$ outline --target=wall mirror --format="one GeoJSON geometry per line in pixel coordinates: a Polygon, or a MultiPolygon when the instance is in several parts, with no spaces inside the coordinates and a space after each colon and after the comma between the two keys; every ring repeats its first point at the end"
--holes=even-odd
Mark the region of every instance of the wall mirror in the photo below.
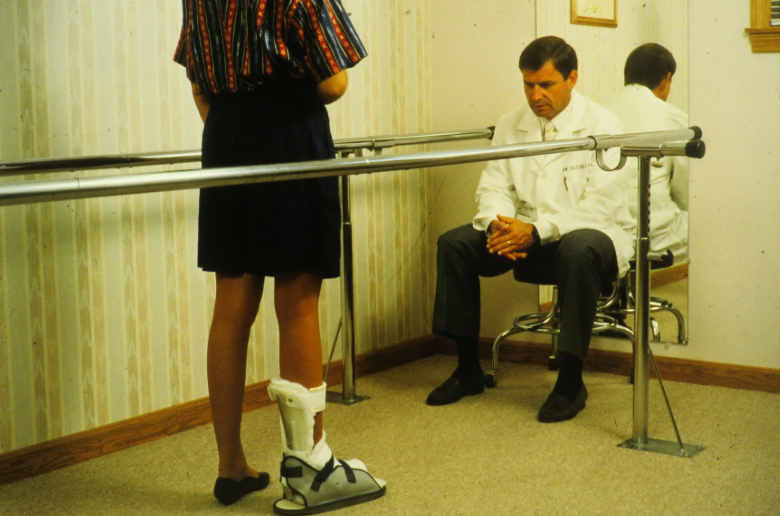
{"type": "MultiPolygon", "coordinates": [[[[618,2],[622,7],[617,10],[619,17],[616,28],[577,25],[570,22],[563,2],[554,2],[549,8],[537,9],[537,35],[555,34],[567,40],[578,51],[579,69],[578,91],[598,102],[603,101],[623,86],[623,69],[628,54],[639,45],[649,42],[659,43],[671,51],[678,65],[667,102],[683,111],[688,113],[688,2],[661,0],[656,2],[618,2]]],[[[686,259],[678,260],[670,267],[653,271],[651,296],[664,299],[679,310],[685,322],[684,332],[687,337],[688,275],[688,264],[686,259]]],[[[665,311],[651,314],[658,324],[661,342],[676,342],[678,338],[678,321],[673,313],[665,311]]],[[[540,287],[540,309],[548,308],[552,293],[550,288],[540,287]]],[[[625,346],[614,339],[601,337],[596,339],[607,347],[625,351],[625,346]]],[[[687,173],[675,176],[676,186],[687,192],[687,173]]],[[[633,319],[630,315],[625,322],[633,328],[633,319]]]]}

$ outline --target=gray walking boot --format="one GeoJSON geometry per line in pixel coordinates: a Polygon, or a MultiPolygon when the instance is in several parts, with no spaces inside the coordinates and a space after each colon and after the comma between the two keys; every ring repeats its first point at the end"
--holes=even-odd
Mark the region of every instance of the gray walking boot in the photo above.
{"type": "Polygon", "coordinates": [[[324,432],[321,440],[315,445],[313,441],[314,415],[325,408],[325,384],[313,389],[275,377],[268,387],[269,395],[278,402],[281,418],[284,455],[281,466],[281,482],[285,496],[274,504],[274,512],[281,515],[314,514],[358,504],[378,498],[385,494],[386,484],[383,480],[374,478],[367,470],[362,461],[355,459],[345,461],[336,459],[327,445],[324,432]]]}

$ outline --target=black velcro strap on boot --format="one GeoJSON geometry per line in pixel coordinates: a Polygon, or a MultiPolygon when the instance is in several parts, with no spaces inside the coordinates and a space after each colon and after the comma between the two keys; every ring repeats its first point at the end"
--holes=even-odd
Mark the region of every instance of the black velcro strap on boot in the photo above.
{"type": "Polygon", "coordinates": [[[344,468],[346,477],[349,483],[356,483],[356,478],[354,472],[352,468],[348,463],[344,461],[339,459],[339,462],[343,468],[344,468]]]}
{"type": "Polygon", "coordinates": [[[299,478],[303,476],[302,467],[289,467],[285,466],[284,461],[282,461],[281,466],[281,476],[287,478],[299,478]]]}
{"type": "Polygon", "coordinates": [[[315,477],[311,487],[312,491],[318,492],[322,483],[326,481],[335,468],[335,459],[332,454],[330,459],[315,477]]]}

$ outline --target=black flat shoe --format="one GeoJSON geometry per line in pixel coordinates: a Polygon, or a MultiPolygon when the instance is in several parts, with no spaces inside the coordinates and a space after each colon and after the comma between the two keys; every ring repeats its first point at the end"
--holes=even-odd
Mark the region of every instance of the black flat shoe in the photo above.
{"type": "Polygon", "coordinates": [[[551,393],[540,409],[538,416],[538,421],[547,423],[550,422],[559,422],[573,419],[577,414],[581,410],[585,407],[588,396],[587,391],[583,383],[573,402],[564,396],[555,392],[551,393]]]}
{"type": "Polygon", "coordinates": [[[441,385],[430,393],[426,401],[428,405],[436,406],[445,405],[458,402],[463,396],[480,394],[484,392],[485,384],[484,374],[481,374],[462,384],[456,377],[450,377],[441,385]]]}
{"type": "Polygon", "coordinates": [[[213,491],[214,495],[222,505],[232,505],[245,495],[266,488],[269,483],[270,477],[268,473],[261,472],[258,477],[248,476],[239,481],[225,477],[219,477],[216,482],[213,491]]]}

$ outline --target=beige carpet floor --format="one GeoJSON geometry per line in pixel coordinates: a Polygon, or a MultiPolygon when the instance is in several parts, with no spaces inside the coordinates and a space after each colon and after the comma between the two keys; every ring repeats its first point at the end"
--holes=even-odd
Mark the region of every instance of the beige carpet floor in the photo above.
{"type": "MultiPolygon", "coordinates": [[[[684,442],[707,447],[693,459],[623,449],[616,446],[632,435],[632,389],[625,377],[585,372],[590,397],[587,408],[573,421],[549,425],[537,423],[534,416],[554,383],[556,375],[539,366],[503,364],[497,388],[446,407],[428,407],[423,403],[428,392],[446,378],[455,365],[455,357],[437,356],[357,380],[359,393],[372,398],[351,407],[330,404],[325,414],[329,442],[339,458],[361,457],[372,471],[389,482],[386,497],[334,513],[345,515],[780,515],[780,395],[669,382],[665,383],[684,442]]],[[[240,515],[269,514],[282,489],[276,484],[225,509],[210,494],[216,474],[216,453],[210,425],[21,482],[0,487],[0,515],[240,515]]],[[[276,407],[268,407],[245,415],[245,444],[252,464],[277,478],[280,442],[276,407]]],[[[673,440],[674,436],[656,381],[651,381],[650,438],[673,440]]]]}

